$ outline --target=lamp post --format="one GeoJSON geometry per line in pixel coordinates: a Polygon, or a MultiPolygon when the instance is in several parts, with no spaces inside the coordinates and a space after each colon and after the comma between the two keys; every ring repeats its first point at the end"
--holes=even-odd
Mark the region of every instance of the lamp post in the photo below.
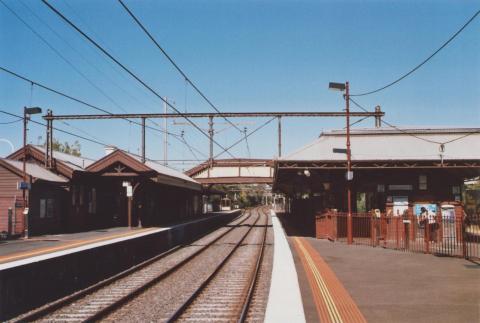
{"type": "Polygon", "coordinates": [[[28,196],[25,191],[29,189],[29,185],[27,182],[26,164],[27,154],[27,148],[26,150],[27,142],[27,126],[30,115],[34,114],[38,114],[42,112],[42,109],[39,107],[24,107],[23,124],[23,154],[24,152],[23,160],[23,180],[20,186],[22,190],[24,210],[24,236],[27,240],[29,237],[29,226],[28,219],[29,210],[28,203],[28,196]]]}
{"type": "Polygon", "coordinates": [[[347,184],[347,241],[348,245],[353,243],[353,225],[352,216],[351,193],[351,182],[353,179],[353,173],[351,169],[351,154],[350,131],[350,122],[349,95],[349,82],[343,83],[339,83],[329,82],[329,89],[338,91],[345,92],[346,112],[346,140],[347,170],[346,176],[347,184]]]}

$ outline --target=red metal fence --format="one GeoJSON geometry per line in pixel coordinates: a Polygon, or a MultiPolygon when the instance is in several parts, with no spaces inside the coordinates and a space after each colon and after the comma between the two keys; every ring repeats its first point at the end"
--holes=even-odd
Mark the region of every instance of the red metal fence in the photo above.
{"type": "MultiPolygon", "coordinates": [[[[403,216],[386,216],[382,213],[379,217],[368,213],[352,213],[353,244],[375,246],[405,251],[429,253],[441,255],[480,259],[480,215],[463,218],[455,217],[443,217],[439,215],[425,219],[410,214],[403,216]]],[[[347,241],[347,213],[335,212],[329,212],[316,216],[316,238],[325,238],[336,241],[347,241]]]]}

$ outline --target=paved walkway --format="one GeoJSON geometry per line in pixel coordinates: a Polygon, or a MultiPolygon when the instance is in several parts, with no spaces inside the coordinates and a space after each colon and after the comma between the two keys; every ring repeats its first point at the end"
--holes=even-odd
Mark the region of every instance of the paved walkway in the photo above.
{"type": "Polygon", "coordinates": [[[0,244],[0,264],[55,252],[70,249],[95,243],[139,234],[140,233],[148,232],[159,228],[148,228],[144,229],[134,228],[130,229],[126,227],[117,227],[106,229],[89,231],[85,232],[68,234],[46,235],[34,237],[28,239],[24,239],[5,241],[0,244]]]}
{"type": "MultiPolygon", "coordinates": [[[[168,230],[174,227],[205,220],[213,216],[237,212],[237,210],[232,211],[214,212],[207,215],[189,218],[163,227],[139,228],[118,227],[94,230],[83,232],[35,236],[28,239],[24,239],[0,241],[0,264],[4,264],[12,262],[31,258],[44,255],[50,255],[57,252],[73,251],[79,248],[102,245],[102,243],[107,243],[114,242],[118,240],[127,239],[164,230],[168,230]]],[[[0,269],[4,268],[0,265],[0,269]]]]}
{"type": "Polygon", "coordinates": [[[285,233],[275,213],[272,210],[272,224],[274,231],[274,251],[272,275],[268,300],[265,317],[265,323],[300,323],[305,322],[305,319],[295,265],[292,256],[285,233]]]}
{"type": "Polygon", "coordinates": [[[310,238],[302,238],[290,237],[290,243],[296,266],[307,322],[359,322],[365,319],[370,322],[480,322],[480,265],[461,259],[412,253],[362,246],[353,246],[310,238]]]}

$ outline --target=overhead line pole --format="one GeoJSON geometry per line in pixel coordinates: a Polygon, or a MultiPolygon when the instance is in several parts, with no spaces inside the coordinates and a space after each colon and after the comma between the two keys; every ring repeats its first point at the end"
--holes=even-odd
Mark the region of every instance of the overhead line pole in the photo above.
{"type": "MultiPolygon", "coordinates": [[[[168,137],[166,134],[164,137],[164,165],[167,166],[168,160],[168,137]]],[[[166,98],[165,96],[164,105],[164,114],[167,114],[168,112],[168,107],[166,103],[168,100],[167,96],[166,98]]],[[[167,120],[165,117],[164,122],[164,129],[166,133],[167,131],[167,120]]]]}
{"type": "Polygon", "coordinates": [[[281,116],[279,116],[278,119],[278,157],[280,158],[282,155],[282,131],[281,120],[281,116]]]}

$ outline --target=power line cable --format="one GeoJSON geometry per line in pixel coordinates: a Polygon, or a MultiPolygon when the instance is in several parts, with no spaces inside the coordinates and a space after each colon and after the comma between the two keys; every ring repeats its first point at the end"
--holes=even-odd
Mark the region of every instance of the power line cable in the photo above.
{"type": "Polygon", "coordinates": [[[24,119],[21,117],[20,116],[18,120],[17,120],[5,122],[0,122],[0,124],[4,125],[17,123],[18,122],[22,121],[24,119]]]}
{"type": "Polygon", "coordinates": [[[235,158],[231,153],[215,140],[206,133],[196,124],[189,118],[171,104],[163,97],[159,94],[150,86],[146,82],[141,79],[111,54],[101,46],[66,17],[46,0],[41,0],[48,8],[83,36],[87,40],[101,51],[108,57],[118,65],[131,76],[141,84],[153,94],[164,102],[172,109],[178,114],[186,120],[206,137],[208,138],[225,152],[229,154],[233,158],[235,158]]]}
{"type": "Polygon", "coordinates": [[[462,32],[480,13],[479,9],[466,23],[441,46],[432,54],[408,72],[401,76],[397,79],[390,83],[375,90],[370,91],[362,93],[354,94],[350,94],[350,96],[364,96],[372,94],[383,90],[399,82],[407,77],[413,73],[425,64],[438,53],[444,48],[462,32]]]}
{"type": "Polygon", "coordinates": [[[246,143],[247,153],[249,157],[250,158],[251,158],[251,154],[248,140],[247,135],[247,127],[244,127],[245,141],[246,143]]]}
{"type": "MultiPolygon", "coordinates": [[[[93,139],[85,137],[81,135],[76,134],[72,132],[55,127],[52,127],[53,130],[75,137],[104,147],[107,146],[111,146],[110,144],[93,139]]],[[[0,110],[0,114],[1,113],[22,119],[23,121],[24,117],[8,112],[4,110],[0,110]]],[[[142,158],[142,156],[138,154],[132,153],[125,150],[121,149],[116,146],[115,146],[117,149],[123,152],[136,157],[141,158],[142,158]]],[[[29,118],[29,123],[33,123],[40,126],[47,127],[47,125],[43,123],[30,119],[29,118]]],[[[155,160],[153,159],[145,158],[146,160],[155,162],[155,160]]]]}
{"type": "Polygon", "coordinates": [[[273,117],[255,129],[243,138],[243,137],[228,147],[223,151],[214,156],[213,160],[214,159],[215,159],[224,153],[228,150],[234,147],[240,143],[244,140],[252,135],[258,131],[263,128],[277,118],[278,117],[273,117]]]}
{"type": "MultiPolygon", "coordinates": [[[[457,141],[466,137],[470,136],[474,134],[480,133],[480,130],[476,131],[473,131],[466,134],[450,140],[443,142],[432,140],[418,136],[406,130],[400,128],[386,121],[385,121],[382,117],[381,122],[394,129],[398,130],[398,131],[410,136],[414,137],[420,140],[431,143],[440,145],[442,147],[447,144],[453,142],[457,141]]],[[[350,98],[350,101],[356,106],[366,112],[368,112],[368,110],[366,109],[354,100],[350,98]]]]}
{"type": "Polygon", "coordinates": [[[28,23],[22,18],[11,8],[2,0],[0,1],[13,15],[48,47],[67,64],[84,79],[93,87],[98,91],[113,104],[122,111],[127,112],[123,107],[119,104],[110,96],[98,86],[89,78],[82,72],[68,59],[59,51],[48,41],[42,36],[28,23]]]}
{"type": "MultiPolygon", "coordinates": [[[[74,97],[63,92],[59,90],[56,90],[48,86],[28,78],[10,70],[4,67],[0,66],[0,71],[2,71],[13,76],[26,82],[31,83],[50,92],[54,93],[61,96],[91,108],[109,115],[114,115],[113,113],[103,108],[94,105],[80,99],[74,97]]],[[[146,126],[146,128],[163,133],[166,133],[171,136],[176,138],[180,135],[173,133],[164,131],[163,129],[153,128],[155,127],[146,126]]],[[[126,118],[122,118],[120,119],[141,126],[142,124],[133,120],[126,118]]]]}
{"type": "MultiPolygon", "coordinates": [[[[104,39],[99,33],[95,31],[95,28],[89,24],[89,22],[82,18],[81,14],[72,6],[71,6],[67,0],[63,0],[63,2],[68,8],[71,12],[91,33],[93,35],[102,42],[104,47],[111,52],[114,52],[104,39]]],[[[106,62],[107,62],[110,67],[119,77],[128,82],[133,80],[131,78],[127,78],[125,74],[120,70],[118,66],[114,64],[111,60],[107,59],[104,55],[96,50],[92,47],[89,47],[93,52],[106,62]]],[[[140,87],[138,83],[135,82],[135,88],[139,90],[139,93],[148,94],[148,98],[153,100],[150,93],[143,87],[140,87]]]]}
{"type": "MultiPolygon", "coordinates": [[[[4,6],[6,6],[15,17],[19,20],[43,42],[53,51],[77,72],[83,78],[91,85],[95,88],[105,97],[118,108],[126,113],[128,111],[120,105],[111,97],[104,91],[93,82],[87,76],[74,66],[75,65],[71,62],[57,50],[43,37],[37,32],[24,20],[9,7],[5,4],[3,0],[0,0],[4,6]]],[[[118,86],[114,81],[109,78],[103,73],[93,64],[87,59],[78,51],[67,41],[62,37],[42,19],[28,6],[22,1],[20,2],[23,6],[53,33],[60,39],[64,42],[86,62],[100,73],[107,77],[110,81],[110,82],[118,87],[124,92],[128,94],[126,90],[118,86]]],[[[30,106],[32,101],[33,93],[33,83],[31,83],[31,87],[30,106]]],[[[148,120],[157,126],[160,125],[152,120],[148,120]]]]}
{"type": "Polygon", "coordinates": [[[125,10],[156,46],[168,60],[183,77],[197,92],[214,110],[220,114],[223,119],[229,123],[241,133],[243,133],[243,131],[226,117],[222,115],[222,113],[206,96],[193,82],[186,74],[170,56],[162,47],[152,35],[127,6],[122,0],[117,0],[125,10]]]}
{"type": "MultiPolygon", "coordinates": [[[[78,50],[67,40],[63,37],[53,28],[44,20],[38,15],[22,0],[19,2],[38,20],[63,42],[73,51],[86,63],[95,70],[102,75],[113,85],[127,95],[133,100],[140,105],[146,107],[142,102],[128,91],[128,90],[121,86],[113,79],[93,63],[84,55],[78,50]]],[[[148,121],[150,121],[155,124],[152,119],[148,121]]],[[[155,125],[159,126],[158,124],[155,125]]],[[[101,57],[104,58],[104,56],[101,57]]]]}
{"type": "MultiPolygon", "coordinates": [[[[109,111],[99,107],[77,98],[71,96],[59,90],[56,90],[50,87],[26,77],[0,66],[0,70],[8,74],[26,82],[33,84],[48,91],[56,94],[63,97],[91,108],[105,113],[109,115],[114,115],[109,111]]],[[[181,140],[178,134],[173,133],[160,129],[146,125],[146,128],[154,131],[162,133],[166,133],[174,138],[178,140],[183,144],[187,145],[188,148],[196,151],[202,153],[194,147],[193,147],[186,142],[181,140]]],[[[122,118],[122,120],[141,126],[143,125],[136,121],[126,118],[122,118]]]]}

